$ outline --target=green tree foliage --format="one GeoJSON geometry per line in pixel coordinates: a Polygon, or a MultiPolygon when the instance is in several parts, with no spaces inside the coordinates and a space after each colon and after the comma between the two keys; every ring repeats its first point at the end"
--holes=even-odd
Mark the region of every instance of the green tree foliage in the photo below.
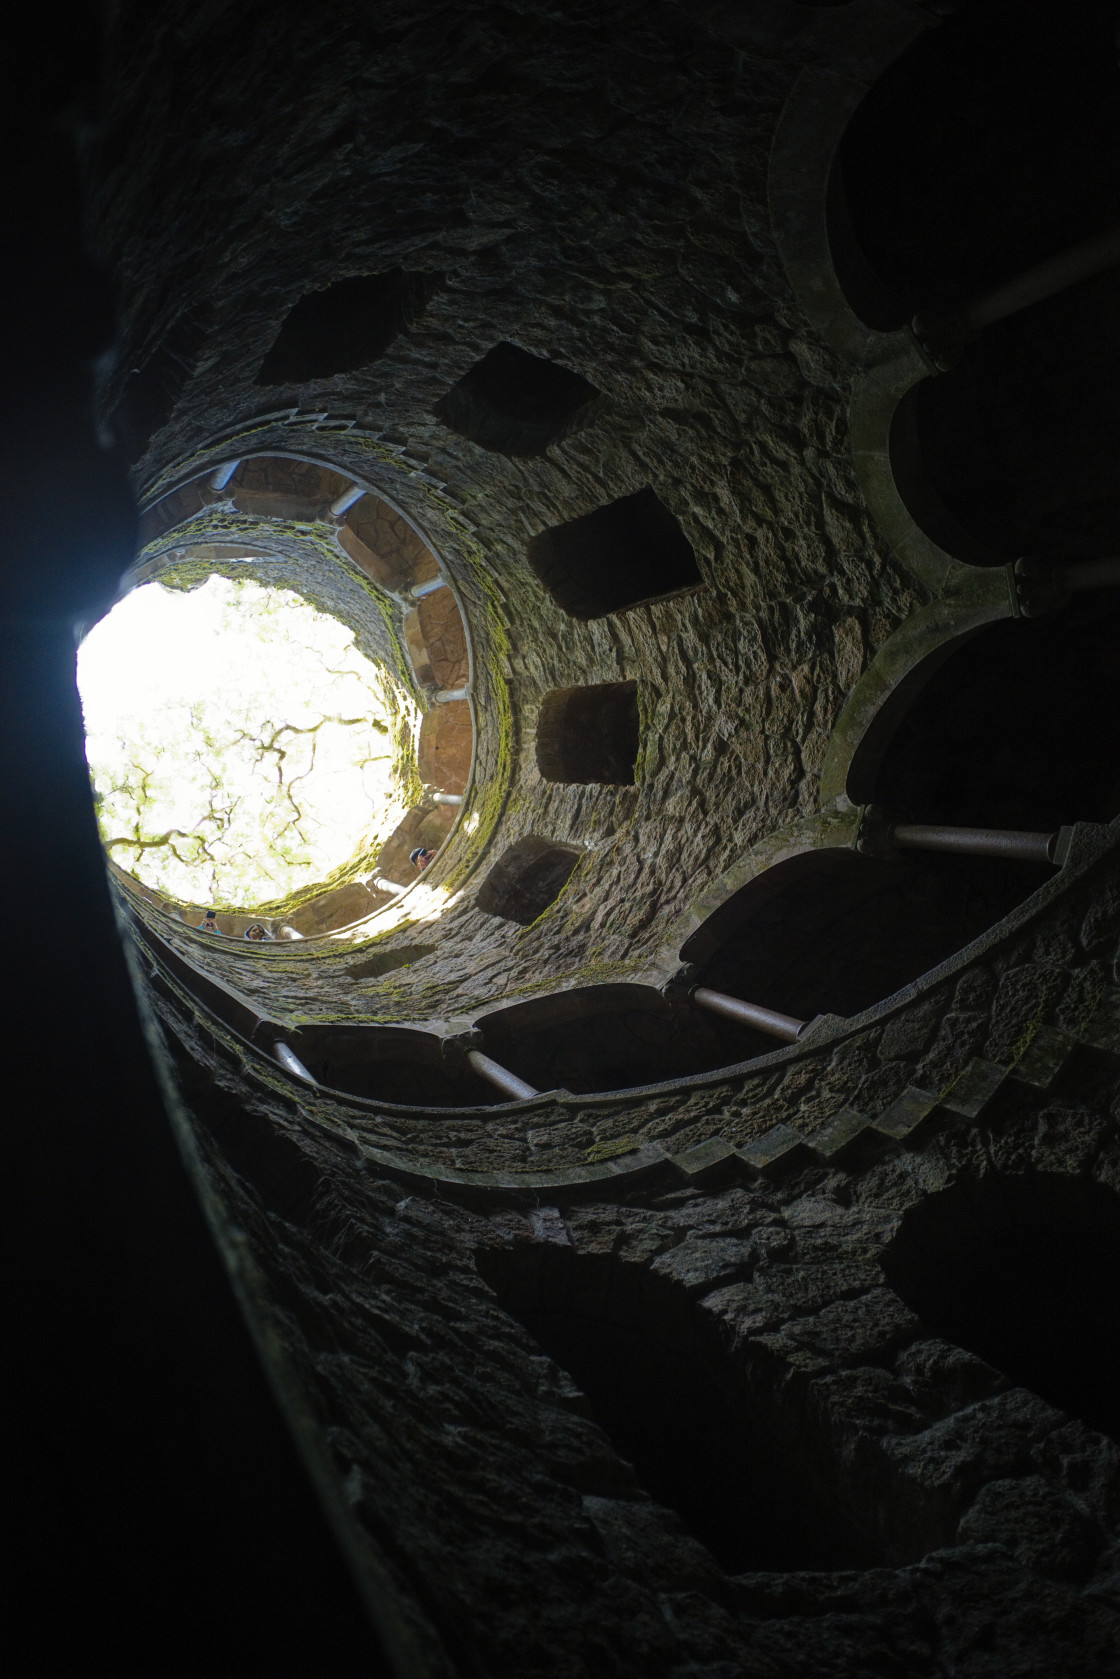
{"type": "Polygon", "coordinates": [[[415,775],[415,744],[419,718],[414,704],[390,673],[358,653],[350,630],[288,591],[216,577],[188,594],[148,584],[127,597],[92,631],[79,652],[79,680],[87,729],[87,750],[102,837],[113,859],[145,884],[180,902],[209,902],[252,910],[328,879],[342,866],[375,851],[402,818],[415,775]]]}

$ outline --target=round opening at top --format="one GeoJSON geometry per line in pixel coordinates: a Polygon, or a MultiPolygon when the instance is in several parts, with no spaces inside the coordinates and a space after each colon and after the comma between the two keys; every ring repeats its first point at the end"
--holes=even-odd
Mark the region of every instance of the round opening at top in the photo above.
{"type": "Polygon", "coordinates": [[[419,709],[389,669],[358,652],[352,630],[290,591],[213,575],[193,588],[152,583],[131,592],[89,633],[78,653],[78,679],[86,725],[87,753],[102,837],[111,860],[144,885],[177,902],[283,915],[310,893],[369,874],[380,848],[416,799],[419,709]]]}

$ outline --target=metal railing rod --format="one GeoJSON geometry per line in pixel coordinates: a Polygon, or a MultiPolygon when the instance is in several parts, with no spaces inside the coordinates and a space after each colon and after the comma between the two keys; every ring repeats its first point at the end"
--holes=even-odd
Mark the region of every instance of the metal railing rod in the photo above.
{"type": "Polygon", "coordinates": [[[275,1058],[286,1071],[305,1082],[317,1086],[318,1082],[286,1043],[277,1040],[272,1047],[275,1058]]]}
{"type": "Polygon", "coordinates": [[[705,987],[698,987],[690,994],[695,1003],[715,1014],[789,1042],[796,1041],[809,1022],[784,1014],[705,987]]]}
{"type": "Polygon", "coordinates": [[[1058,588],[1066,591],[1077,592],[1120,585],[1120,557],[1112,556],[1080,561],[1054,570],[1053,579],[1058,588]]]}
{"type": "Polygon", "coordinates": [[[967,331],[976,331],[1051,297],[1120,263],[1120,228],[1114,227],[1065,249],[975,296],[956,309],[955,314],[967,331]]]}
{"type": "Polygon", "coordinates": [[[240,459],[235,459],[219,466],[213,473],[210,480],[211,487],[217,491],[226,488],[240,464],[240,459]]]}
{"type": "Polygon", "coordinates": [[[1053,863],[1058,833],[975,828],[938,824],[905,823],[892,825],[889,831],[890,841],[900,849],[921,850],[1047,863],[1053,863]]]}
{"type": "Polygon", "coordinates": [[[333,501],[329,505],[329,511],[332,516],[340,517],[364,497],[367,492],[363,486],[352,484],[333,501]]]}
{"type": "Polygon", "coordinates": [[[480,1051],[470,1049],[466,1056],[467,1062],[476,1073],[512,1100],[526,1099],[539,1094],[537,1089],[521,1079],[480,1051]]]}

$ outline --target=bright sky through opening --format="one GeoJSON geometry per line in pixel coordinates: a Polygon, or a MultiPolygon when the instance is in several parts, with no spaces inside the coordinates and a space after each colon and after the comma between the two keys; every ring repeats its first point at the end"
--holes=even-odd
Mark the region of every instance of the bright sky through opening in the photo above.
{"type": "Polygon", "coordinates": [[[179,901],[253,910],[323,881],[354,858],[372,856],[408,809],[418,716],[415,705],[393,677],[357,652],[352,631],[288,591],[214,577],[190,593],[150,584],[134,591],[91,631],[78,652],[78,679],[86,725],[87,757],[99,802],[100,827],[111,858],[145,884],[179,901]]]}

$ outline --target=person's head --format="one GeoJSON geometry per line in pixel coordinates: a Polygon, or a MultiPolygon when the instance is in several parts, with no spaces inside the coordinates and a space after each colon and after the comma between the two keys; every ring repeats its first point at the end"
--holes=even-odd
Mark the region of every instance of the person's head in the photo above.
{"type": "Polygon", "coordinates": [[[434,857],[434,852],[424,847],[419,847],[410,852],[410,861],[418,870],[423,870],[434,857]]]}
{"type": "Polygon", "coordinates": [[[259,942],[267,939],[267,932],[263,925],[259,924],[253,924],[245,932],[245,939],[256,942],[259,942]]]}
{"type": "Polygon", "coordinates": [[[204,921],[207,923],[216,923],[217,912],[211,909],[205,910],[204,921]]]}

